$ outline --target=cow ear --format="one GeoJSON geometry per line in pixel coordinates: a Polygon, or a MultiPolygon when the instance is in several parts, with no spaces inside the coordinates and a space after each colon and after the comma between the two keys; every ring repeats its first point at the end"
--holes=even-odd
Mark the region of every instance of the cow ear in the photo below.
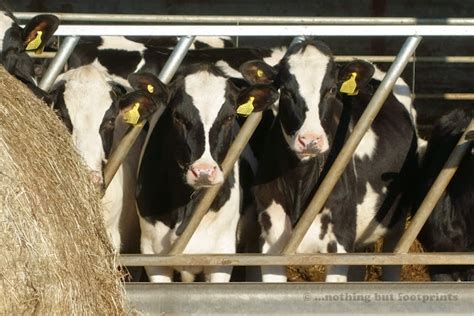
{"type": "Polygon", "coordinates": [[[257,84],[245,89],[238,94],[236,105],[236,112],[243,116],[247,116],[254,112],[263,111],[267,109],[277,101],[279,97],[279,93],[273,86],[266,84],[257,84]]]}
{"type": "Polygon", "coordinates": [[[243,76],[246,81],[253,85],[256,84],[268,84],[272,83],[275,79],[277,72],[273,67],[260,60],[251,60],[253,61],[248,61],[242,64],[239,68],[239,70],[243,76]]]}
{"type": "Polygon", "coordinates": [[[136,125],[140,124],[146,120],[158,109],[159,105],[154,101],[153,96],[146,92],[141,90],[137,90],[127,94],[120,99],[119,104],[119,108],[125,122],[132,125],[136,125]]]}
{"type": "Polygon", "coordinates": [[[356,95],[360,89],[364,88],[368,84],[372,77],[375,71],[375,67],[369,62],[362,60],[354,60],[346,65],[339,73],[338,78],[339,88],[340,92],[345,93],[349,95],[356,95]]]}
{"type": "Polygon", "coordinates": [[[170,94],[169,90],[166,85],[159,80],[156,76],[150,73],[146,72],[141,72],[137,73],[133,73],[128,76],[128,80],[131,85],[133,89],[145,91],[153,96],[153,98],[157,103],[161,103],[165,106],[169,101],[170,94]]]}
{"type": "Polygon", "coordinates": [[[46,45],[53,35],[57,28],[59,24],[59,20],[56,16],[48,14],[38,15],[32,18],[28,23],[23,30],[23,41],[25,46],[25,50],[30,51],[34,51],[37,53],[41,53],[46,45]]]}

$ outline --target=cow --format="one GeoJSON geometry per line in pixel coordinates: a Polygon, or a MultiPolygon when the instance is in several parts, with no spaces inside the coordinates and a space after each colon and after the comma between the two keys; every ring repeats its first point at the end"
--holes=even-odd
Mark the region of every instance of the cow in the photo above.
{"type": "MultiPolygon", "coordinates": [[[[137,200],[142,234],[141,239],[141,250],[143,254],[166,254],[185,227],[195,207],[201,199],[207,187],[222,184],[222,188],[185,249],[184,253],[236,253],[237,226],[239,221],[241,207],[240,176],[239,163],[235,164],[227,179],[224,179],[221,164],[238,130],[235,108],[239,105],[251,103],[257,109],[263,109],[274,103],[278,96],[277,90],[268,85],[255,85],[239,90],[219,67],[211,63],[199,63],[182,67],[169,86],[170,94],[168,105],[152,132],[142,160],[137,182],[137,200]]],[[[147,267],[147,273],[151,282],[172,282],[174,269],[180,272],[182,281],[193,281],[196,275],[203,272],[208,282],[228,282],[233,267],[163,267],[147,267]]]]}
{"type": "MultiPolygon", "coordinates": [[[[166,95],[166,87],[159,82],[153,82],[154,94],[150,95],[141,91],[137,91],[126,94],[127,90],[122,86],[116,83],[104,72],[91,65],[86,65],[63,73],[56,80],[50,93],[50,101],[54,110],[66,126],[71,134],[73,143],[90,174],[92,182],[102,191],[103,185],[103,169],[111,152],[129,128],[129,124],[124,122],[123,118],[137,103],[140,122],[150,116],[160,104],[159,94],[166,95]]],[[[129,253],[139,251],[139,236],[138,219],[136,215],[134,198],[136,170],[138,166],[138,158],[145,135],[141,135],[108,187],[104,193],[102,200],[104,207],[104,222],[114,250],[129,253]]],[[[140,123],[134,120],[134,124],[140,123]]]]}
{"type": "MultiPolygon", "coordinates": [[[[468,150],[461,162],[454,176],[423,227],[418,238],[426,251],[435,252],[474,252],[474,155],[473,148],[474,136],[472,132],[465,137],[470,141],[468,150]]],[[[474,108],[457,109],[442,117],[435,125],[427,146],[426,152],[422,160],[421,169],[417,194],[419,205],[431,187],[458,141],[474,115],[474,108]]],[[[441,265],[439,266],[429,266],[429,272],[433,281],[474,281],[474,266],[441,265]]]]}
{"type": "Polygon", "coordinates": [[[24,28],[20,27],[17,20],[4,4],[0,2],[0,51],[1,53],[0,62],[6,69],[10,73],[22,81],[39,96],[44,96],[36,86],[33,63],[32,59],[27,55],[26,51],[33,51],[40,53],[53,35],[59,24],[59,20],[56,16],[48,14],[38,15],[32,18],[24,28]]]}
{"type": "MultiPolygon", "coordinates": [[[[254,202],[262,232],[261,252],[268,254],[277,254],[281,252],[293,229],[343,145],[371,98],[380,81],[372,79],[376,70],[373,65],[364,61],[356,60],[339,70],[327,45],[317,40],[308,39],[291,46],[279,64],[273,67],[259,60],[247,62],[241,66],[241,72],[250,83],[271,83],[280,90],[279,106],[276,121],[271,130],[258,171],[254,191],[254,202]]],[[[380,238],[403,230],[406,212],[410,202],[408,194],[402,197],[403,191],[410,188],[409,174],[417,169],[416,147],[417,137],[412,119],[407,108],[398,97],[391,93],[377,117],[362,140],[322,210],[317,216],[297,250],[298,253],[343,253],[357,251],[372,244],[380,238]]],[[[285,282],[287,277],[285,268],[280,266],[262,267],[262,277],[264,282],[285,282]]],[[[329,265],[325,281],[333,282],[347,282],[348,267],[329,265]]]]}

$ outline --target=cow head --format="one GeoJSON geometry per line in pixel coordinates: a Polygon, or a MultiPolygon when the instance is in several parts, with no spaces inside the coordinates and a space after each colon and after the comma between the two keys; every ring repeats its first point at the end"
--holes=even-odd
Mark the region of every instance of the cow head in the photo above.
{"type": "Polygon", "coordinates": [[[273,87],[266,85],[255,85],[239,90],[217,66],[209,64],[200,64],[186,67],[170,85],[170,100],[168,104],[168,109],[170,113],[172,130],[170,134],[174,145],[172,154],[183,171],[184,181],[190,186],[196,189],[222,183],[224,178],[221,165],[230,146],[238,127],[236,121],[236,110],[242,103],[251,104],[256,109],[262,109],[274,103],[278,96],[277,92],[273,87]]]}
{"type": "Polygon", "coordinates": [[[306,160],[327,152],[331,145],[337,126],[342,108],[339,92],[342,84],[346,81],[345,76],[359,70],[360,74],[357,80],[361,84],[366,84],[373,74],[366,68],[361,67],[357,68],[355,64],[347,68],[339,74],[330,49],[324,43],[314,40],[308,40],[291,46],[279,64],[272,67],[262,61],[257,60],[244,63],[241,67],[242,74],[250,82],[272,83],[280,90],[279,109],[278,117],[284,137],[290,148],[300,160],[306,160]]]}
{"type": "Polygon", "coordinates": [[[103,182],[103,167],[109,157],[113,142],[115,129],[120,120],[132,111],[137,113],[138,119],[132,124],[139,124],[156,110],[158,99],[159,87],[155,88],[155,97],[144,91],[136,91],[126,94],[125,88],[113,82],[104,71],[99,70],[93,66],[89,65],[70,70],[59,77],[52,89],[51,96],[53,108],[72,134],[73,143],[87,167],[91,172],[93,182],[101,186],[103,182]]]}
{"type": "Polygon", "coordinates": [[[24,51],[32,51],[41,52],[52,36],[59,24],[59,20],[56,16],[47,14],[43,15],[38,15],[31,19],[23,29],[19,26],[13,15],[0,4],[0,40],[1,62],[9,72],[15,75],[26,82],[34,83],[34,77],[33,62],[29,56],[24,51]]]}

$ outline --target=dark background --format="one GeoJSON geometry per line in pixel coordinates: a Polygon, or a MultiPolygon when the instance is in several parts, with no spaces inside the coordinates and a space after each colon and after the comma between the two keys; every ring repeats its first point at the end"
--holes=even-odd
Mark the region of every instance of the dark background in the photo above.
{"type": "MultiPolygon", "coordinates": [[[[96,13],[174,14],[207,15],[305,16],[314,17],[320,16],[359,17],[405,17],[428,18],[473,17],[474,9],[474,1],[463,1],[455,0],[447,1],[371,0],[354,1],[336,0],[274,0],[270,1],[244,0],[205,1],[201,0],[166,0],[156,1],[134,0],[123,1],[105,0],[78,0],[74,1],[56,0],[11,0],[7,2],[14,11],[96,13]]],[[[416,79],[412,77],[413,64],[408,64],[403,76],[410,86],[415,82],[415,93],[431,93],[474,92],[474,64],[430,63],[417,62],[416,66],[416,79]]],[[[328,43],[336,55],[393,55],[397,53],[405,38],[395,37],[332,37],[321,39],[328,43]]],[[[474,56],[474,39],[470,37],[439,37],[424,38],[417,51],[417,56],[442,56],[447,55],[474,56]]],[[[428,100],[417,99],[414,103],[419,112],[418,123],[422,126],[428,126],[441,115],[459,106],[465,107],[472,106],[473,101],[449,101],[440,99],[428,100]]],[[[239,40],[240,45],[274,44],[287,40],[280,38],[241,38],[239,40]]],[[[389,63],[378,64],[383,69],[388,69],[389,63]]]]}

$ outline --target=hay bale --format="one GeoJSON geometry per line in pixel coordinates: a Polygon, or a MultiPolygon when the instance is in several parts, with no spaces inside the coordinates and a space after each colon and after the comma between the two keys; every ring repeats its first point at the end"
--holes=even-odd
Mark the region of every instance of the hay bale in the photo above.
{"type": "Polygon", "coordinates": [[[0,242],[1,246],[0,267],[0,314],[58,314],[62,315],[79,314],[123,314],[127,312],[124,306],[124,291],[120,281],[120,276],[115,267],[116,259],[107,237],[102,219],[100,198],[89,181],[89,177],[73,147],[68,132],[50,109],[36,98],[24,85],[13,78],[0,65],[0,242]]]}

